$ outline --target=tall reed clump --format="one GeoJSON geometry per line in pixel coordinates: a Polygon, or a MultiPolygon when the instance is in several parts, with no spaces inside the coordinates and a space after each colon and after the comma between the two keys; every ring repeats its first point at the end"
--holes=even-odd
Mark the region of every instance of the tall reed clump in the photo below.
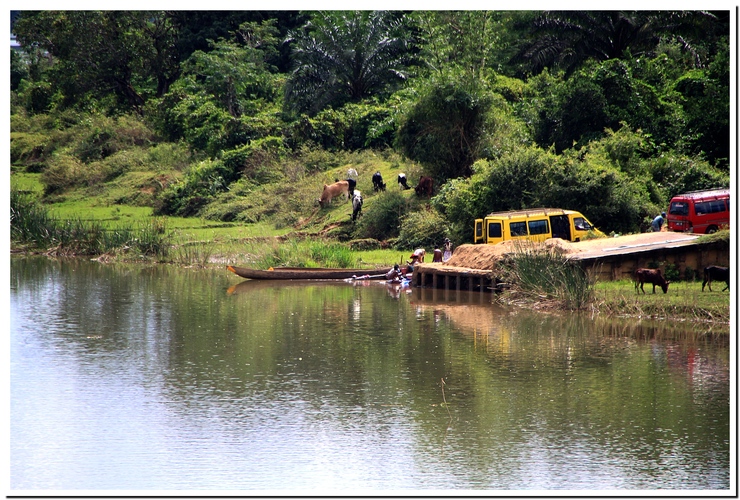
{"type": "Polygon", "coordinates": [[[12,188],[10,195],[10,205],[11,241],[28,244],[34,247],[41,246],[42,242],[47,241],[50,239],[49,228],[55,225],[55,222],[48,212],[32,200],[30,196],[23,194],[12,188]]]}
{"type": "Polygon", "coordinates": [[[112,229],[105,229],[100,221],[85,221],[79,218],[61,220],[51,216],[47,210],[29,196],[11,189],[11,241],[26,245],[33,250],[42,250],[61,255],[98,255],[114,251],[133,251],[143,255],[165,258],[171,245],[164,222],[156,219],[137,228],[131,226],[112,229]]]}
{"type": "Polygon", "coordinates": [[[181,239],[179,243],[173,247],[171,254],[172,261],[178,264],[190,266],[199,266],[204,267],[209,263],[215,247],[214,242],[194,242],[184,241],[181,239]]]}
{"type": "Polygon", "coordinates": [[[506,280],[513,283],[513,290],[521,292],[524,296],[557,300],[565,309],[574,310],[582,309],[592,303],[594,296],[594,280],[580,265],[553,249],[535,245],[522,244],[516,250],[502,265],[507,275],[506,280]]]}

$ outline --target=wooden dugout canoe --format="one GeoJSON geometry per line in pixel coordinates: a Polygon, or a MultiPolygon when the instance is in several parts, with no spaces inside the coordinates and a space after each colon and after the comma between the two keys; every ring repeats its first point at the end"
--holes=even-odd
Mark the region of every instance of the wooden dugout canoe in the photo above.
{"type": "Polygon", "coordinates": [[[227,269],[232,272],[243,278],[259,280],[319,280],[348,279],[352,278],[359,279],[385,279],[385,273],[389,270],[385,269],[349,269],[327,268],[295,268],[283,267],[264,270],[233,266],[228,266],[227,269]]]}

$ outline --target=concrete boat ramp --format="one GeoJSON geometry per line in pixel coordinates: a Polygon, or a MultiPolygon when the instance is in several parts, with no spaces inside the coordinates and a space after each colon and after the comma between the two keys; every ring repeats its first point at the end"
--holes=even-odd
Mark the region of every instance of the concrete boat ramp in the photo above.
{"type": "MultiPolygon", "coordinates": [[[[527,245],[540,245],[579,261],[600,280],[631,279],[636,269],[642,267],[658,267],[665,271],[666,264],[675,266],[682,275],[701,271],[706,265],[729,265],[729,242],[697,243],[698,235],[669,232],[658,232],[596,239],[573,243],[557,239],[551,239],[539,244],[524,243],[527,245]]],[[[423,263],[415,267],[412,282],[413,286],[475,291],[489,291],[496,288],[496,265],[505,255],[521,251],[523,243],[510,241],[495,245],[462,245],[455,250],[452,259],[445,263],[423,263]]]]}

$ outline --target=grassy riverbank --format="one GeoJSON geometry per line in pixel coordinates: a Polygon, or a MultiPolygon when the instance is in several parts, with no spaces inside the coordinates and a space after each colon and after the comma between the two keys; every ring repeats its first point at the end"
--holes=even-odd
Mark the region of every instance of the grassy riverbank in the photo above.
{"type": "Polygon", "coordinates": [[[655,295],[646,285],[646,294],[636,292],[634,282],[627,280],[600,282],[594,286],[594,308],[602,313],[620,316],[643,317],[662,319],[679,319],[688,321],[730,323],[730,291],[720,291],[725,287],[724,283],[715,283],[711,292],[707,288],[702,292],[701,281],[689,281],[671,282],[668,293],[664,294],[657,287],[655,295]]]}
{"type": "MultiPolygon", "coordinates": [[[[338,204],[329,210],[323,222],[297,230],[293,227],[279,227],[270,220],[247,223],[225,223],[198,218],[154,217],[149,207],[105,204],[92,197],[72,196],[54,203],[40,203],[39,198],[41,192],[37,176],[22,174],[13,176],[11,195],[11,242],[13,251],[55,255],[88,256],[107,261],[140,261],[190,266],[210,266],[243,265],[264,268],[279,266],[310,267],[389,267],[407,257],[409,251],[390,247],[385,248],[376,240],[360,240],[341,242],[326,232],[342,227],[342,214],[347,208],[338,204]]],[[[637,294],[631,281],[597,282],[559,256],[524,252],[507,266],[508,280],[516,285],[499,296],[499,300],[513,305],[550,310],[588,310],[609,315],[721,323],[728,324],[730,319],[729,292],[720,292],[723,286],[701,293],[701,281],[672,282],[668,294],[637,294]]]]}

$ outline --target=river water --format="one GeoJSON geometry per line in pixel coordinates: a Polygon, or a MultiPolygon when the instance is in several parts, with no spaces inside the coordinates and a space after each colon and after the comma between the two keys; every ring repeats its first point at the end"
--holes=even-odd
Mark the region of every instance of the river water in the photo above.
{"type": "Polygon", "coordinates": [[[242,282],[228,271],[102,264],[93,261],[11,257],[10,332],[10,486],[13,492],[176,491],[314,494],[494,491],[562,492],[567,491],[629,492],[674,490],[727,493],[732,487],[730,448],[730,351],[728,334],[704,326],[591,318],[577,315],[556,316],[500,308],[486,294],[439,290],[390,288],[380,283],[290,283],[242,282]]]}

